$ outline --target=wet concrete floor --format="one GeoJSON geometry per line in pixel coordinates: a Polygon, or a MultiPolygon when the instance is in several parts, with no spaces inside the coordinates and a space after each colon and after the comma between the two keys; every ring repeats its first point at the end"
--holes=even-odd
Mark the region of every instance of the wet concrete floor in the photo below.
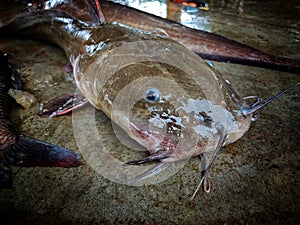
{"type": "MultiPolygon", "coordinates": [[[[242,139],[224,148],[212,168],[210,174],[213,187],[210,194],[200,192],[192,202],[190,198],[199,181],[198,158],[193,158],[177,173],[165,181],[154,185],[138,186],[130,186],[113,182],[101,176],[87,163],[79,168],[70,169],[52,168],[13,168],[14,184],[12,190],[0,190],[0,224],[186,224],[300,224],[299,168],[300,108],[299,98],[300,90],[296,88],[260,111],[260,117],[242,139]]],[[[214,1],[208,1],[210,10],[190,14],[183,22],[199,28],[214,32],[272,54],[294,58],[300,60],[300,23],[299,19],[300,5],[298,1],[214,1]]],[[[73,93],[75,89],[71,74],[62,71],[62,67],[68,62],[64,54],[58,47],[31,40],[6,39],[0,38],[0,49],[9,52],[14,58],[20,70],[25,85],[24,89],[35,95],[39,103],[64,93],[73,93]]],[[[15,106],[11,118],[17,129],[25,135],[65,147],[73,150],[81,156],[82,161],[86,162],[74,137],[73,121],[85,115],[91,108],[87,107],[68,116],[49,119],[37,117],[38,103],[27,110],[15,106]]],[[[266,99],[278,91],[299,81],[299,75],[276,71],[226,63],[215,63],[217,69],[225,73],[242,95],[258,95],[266,99]]],[[[97,112],[100,122],[100,129],[106,129],[108,147],[122,149],[122,146],[114,136],[110,121],[101,112],[97,112]]],[[[142,6],[148,1],[139,1],[142,6]]]]}

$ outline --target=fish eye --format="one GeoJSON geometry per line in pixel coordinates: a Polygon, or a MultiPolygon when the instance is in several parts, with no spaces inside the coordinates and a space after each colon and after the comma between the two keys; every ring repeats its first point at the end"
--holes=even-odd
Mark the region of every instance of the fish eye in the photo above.
{"type": "Polygon", "coordinates": [[[150,102],[152,103],[157,102],[160,98],[160,94],[158,90],[153,88],[149,89],[145,92],[145,99],[150,102]]]}

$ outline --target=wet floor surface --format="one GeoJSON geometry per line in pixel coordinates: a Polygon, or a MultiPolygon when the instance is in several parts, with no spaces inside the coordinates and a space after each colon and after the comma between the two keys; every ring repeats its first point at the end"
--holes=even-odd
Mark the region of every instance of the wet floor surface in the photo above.
{"type": "MultiPolygon", "coordinates": [[[[207,194],[200,192],[192,202],[190,198],[199,181],[198,158],[193,158],[175,175],[163,182],[153,185],[135,187],[116,183],[104,178],[96,172],[87,163],[79,168],[70,169],[44,168],[13,168],[14,185],[12,190],[0,190],[1,224],[31,224],[208,224],[299,224],[300,203],[299,188],[300,105],[299,100],[300,89],[296,88],[262,110],[259,118],[243,138],[223,149],[211,170],[210,175],[213,187],[211,193],[207,194]]],[[[211,10],[194,13],[181,22],[219,34],[270,53],[300,60],[300,24],[299,20],[300,8],[298,1],[232,1],[207,1],[211,10]]],[[[24,89],[36,96],[40,104],[57,95],[75,92],[75,86],[71,74],[64,72],[62,68],[67,62],[65,55],[59,48],[43,43],[30,40],[5,39],[0,38],[0,49],[10,53],[19,67],[25,85],[24,89]]],[[[86,115],[92,109],[88,107],[78,111],[72,115],[49,119],[37,117],[38,103],[26,110],[16,106],[11,114],[11,118],[18,130],[25,135],[65,147],[73,150],[82,156],[74,135],[72,122],[86,115]]],[[[223,63],[215,63],[217,69],[223,72],[243,96],[256,95],[266,98],[294,83],[299,82],[300,75],[246,66],[223,63]]],[[[96,112],[100,128],[107,134],[107,147],[122,149],[122,146],[114,136],[110,121],[100,112],[96,112]]],[[[173,18],[183,18],[176,12],[173,18]]]]}

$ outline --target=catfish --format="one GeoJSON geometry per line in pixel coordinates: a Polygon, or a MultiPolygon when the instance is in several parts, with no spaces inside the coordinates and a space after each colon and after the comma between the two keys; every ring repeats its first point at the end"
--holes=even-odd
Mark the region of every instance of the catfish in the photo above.
{"type": "MultiPolygon", "coordinates": [[[[201,180],[192,198],[193,198],[201,185],[207,193],[211,188],[208,176],[208,172],[222,147],[238,140],[249,130],[252,121],[257,119],[257,111],[282,94],[299,85],[295,84],[264,101],[255,96],[243,98],[224,75],[215,70],[211,64],[206,62],[191,50],[165,35],[138,29],[116,22],[111,22],[87,21],[79,19],[65,11],[52,9],[22,13],[6,23],[0,29],[7,34],[14,34],[48,41],[61,47],[72,65],[76,85],[85,99],[97,109],[102,111],[131,138],[147,149],[150,155],[142,159],[128,162],[124,165],[138,165],[154,161],[158,163],[153,169],[137,177],[137,181],[146,179],[159,173],[172,163],[196,156],[200,156],[204,165],[201,180]],[[207,164],[205,155],[208,151],[213,153],[211,158],[207,164]]],[[[93,7],[98,11],[101,7],[93,7]]],[[[58,109],[60,116],[62,108],[58,109]]]]}

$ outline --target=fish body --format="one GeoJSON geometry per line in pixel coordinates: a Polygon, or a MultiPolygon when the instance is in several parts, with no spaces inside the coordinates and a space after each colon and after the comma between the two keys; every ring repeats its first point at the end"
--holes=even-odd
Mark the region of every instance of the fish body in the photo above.
{"type": "MultiPolygon", "coordinates": [[[[167,149],[164,145],[175,146],[179,135],[175,132],[169,134],[172,144],[162,138],[160,133],[147,130],[151,119],[156,118],[171,129],[176,127],[191,127],[191,122],[195,123],[191,128],[197,137],[202,132],[200,126],[207,127],[205,136],[195,146],[191,146],[185,153],[173,152],[171,157],[171,150],[163,154],[169,155],[165,161],[176,161],[196,155],[209,149],[214,149],[218,142],[218,131],[214,128],[217,123],[226,124],[227,139],[224,144],[233,142],[241,137],[249,129],[251,118],[243,116],[240,107],[246,104],[233,87],[218,73],[192,52],[180,44],[165,36],[132,28],[122,24],[109,22],[97,27],[93,27],[73,18],[65,12],[53,10],[20,14],[4,27],[8,32],[18,32],[53,42],[63,48],[74,68],[74,73],[77,86],[93,106],[102,111],[122,128],[133,138],[148,149],[151,154],[167,149]],[[119,92],[136,80],[142,80],[144,85],[137,96],[137,87],[130,88],[138,98],[135,100],[138,107],[133,106],[130,115],[125,116],[126,107],[122,109],[113,110],[114,101],[118,101],[119,92]],[[160,101],[152,104],[145,99],[145,94],[152,86],[160,91],[160,101]],[[169,82],[179,85],[183,99],[179,103],[177,93],[172,93],[169,82]],[[162,116],[166,117],[179,118],[181,122],[165,122],[162,116]],[[168,81],[158,88],[155,81],[161,78],[168,81]],[[214,110],[223,115],[219,119],[214,119],[214,110]],[[114,64],[118,64],[118,69],[114,71],[109,68],[114,64]],[[173,96],[172,102],[177,102],[175,107],[170,104],[169,96],[173,96]],[[178,68],[179,64],[173,62],[179,62],[187,71],[178,68]],[[189,115],[184,120],[179,114],[189,115]],[[191,76],[197,77],[194,81],[191,76]],[[141,130],[146,136],[140,134],[141,130]],[[208,117],[212,121],[206,121],[208,117]]],[[[122,100],[123,105],[128,105],[132,98],[122,100]]],[[[182,148],[177,151],[184,151],[182,148]]]]}
{"type": "Polygon", "coordinates": [[[208,32],[187,27],[179,23],[150,14],[130,7],[109,1],[101,1],[101,10],[97,6],[98,1],[85,1],[91,3],[87,6],[83,4],[84,1],[76,1],[72,0],[60,1],[53,0],[51,1],[21,1],[28,4],[27,10],[47,10],[52,9],[65,11],[79,19],[95,24],[100,24],[104,21],[104,17],[107,22],[118,22],[122,24],[151,32],[159,30],[169,35],[169,37],[193,51],[204,59],[248,65],[284,71],[299,74],[300,70],[300,61],[298,60],[275,56],[238,42],[234,41],[222,36],[208,32]]]}
{"type": "Polygon", "coordinates": [[[13,126],[9,119],[8,110],[8,105],[10,98],[7,91],[11,88],[21,89],[21,82],[20,77],[16,69],[9,62],[6,54],[0,51],[0,188],[10,188],[12,184],[11,173],[11,166],[20,166],[24,167],[33,166],[60,167],[75,167],[81,165],[77,155],[66,149],[47,143],[32,139],[18,133],[13,126]]]}
{"type": "MultiPolygon", "coordinates": [[[[120,127],[133,139],[149,150],[150,157],[126,163],[130,165],[136,165],[152,161],[160,161],[161,168],[171,162],[175,162],[212,151],[214,155],[205,172],[209,169],[221,147],[237,140],[245,134],[249,128],[255,112],[274,98],[261,103],[258,98],[251,104],[247,103],[224,77],[194,53],[179,43],[164,35],[145,31],[114,22],[108,22],[96,27],[77,19],[65,12],[58,10],[44,10],[21,14],[10,21],[1,28],[6,32],[22,34],[49,41],[58,45],[63,49],[72,64],[76,83],[83,96],[96,108],[102,111],[116,124],[120,127]]],[[[154,175],[157,170],[141,175],[141,179],[154,175]]],[[[206,181],[206,175],[202,178],[202,183],[206,181]]]]}
{"type": "Polygon", "coordinates": [[[254,48],[219,35],[208,32],[187,27],[177,22],[166,19],[123,5],[109,1],[102,1],[102,8],[104,16],[107,21],[117,21],[124,24],[144,30],[150,31],[159,29],[165,31],[171,38],[190,49],[204,59],[224,62],[228,62],[272,69],[285,71],[298,74],[300,73],[300,61],[292,59],[271,55],[254,48]]]}

